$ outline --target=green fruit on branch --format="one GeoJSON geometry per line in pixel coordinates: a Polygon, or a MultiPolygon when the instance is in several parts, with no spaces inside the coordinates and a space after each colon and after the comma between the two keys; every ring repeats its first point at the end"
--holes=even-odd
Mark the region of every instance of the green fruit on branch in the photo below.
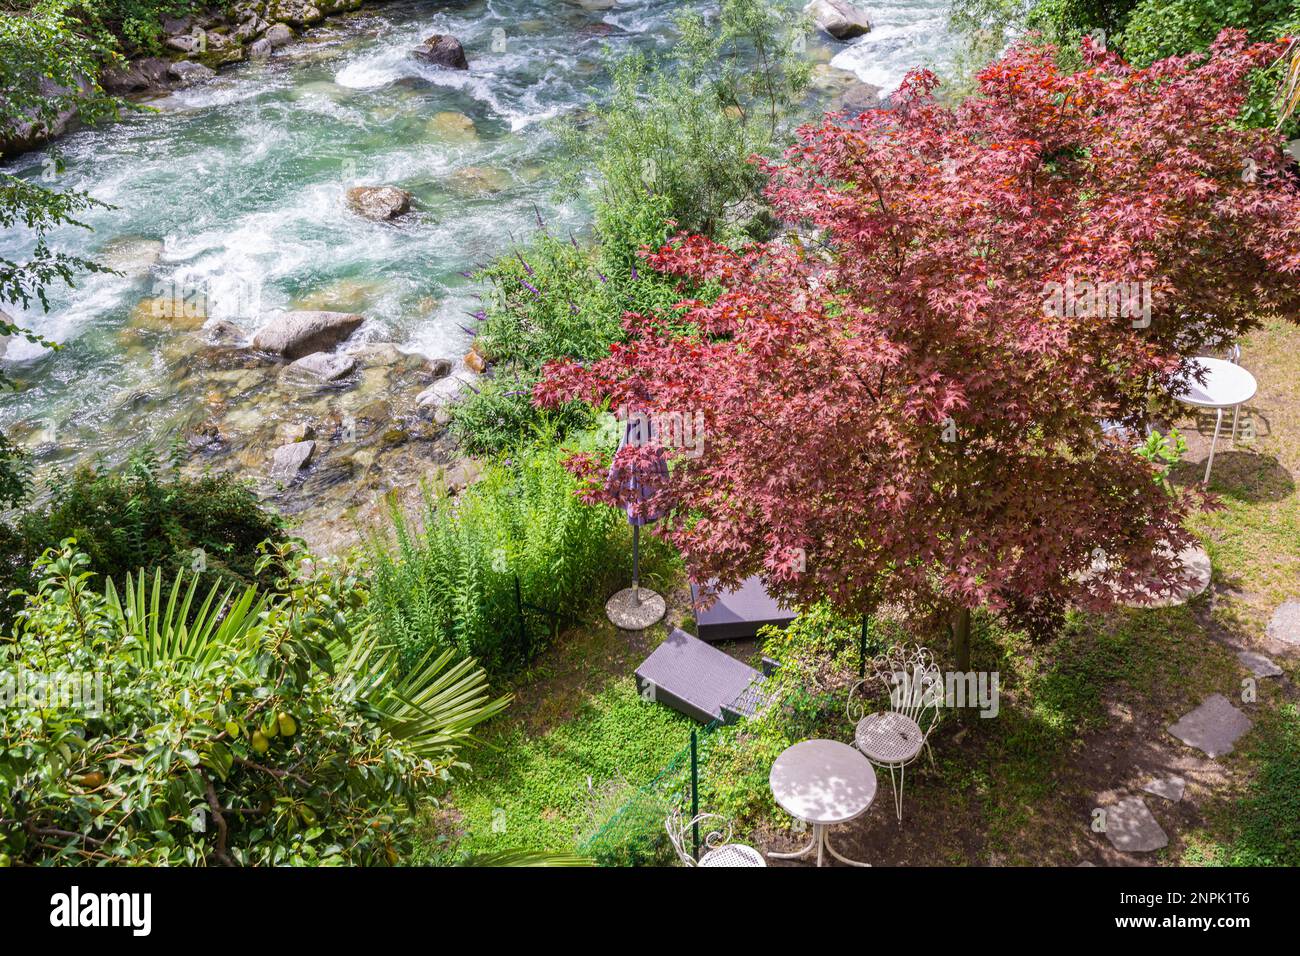
{"type": "Polygon", "coordinates": [[[297,724],[293,717],[286,712],[280,712],[277,717],[277,722],[280,735],[286,737],[293,736],[297,730],[297,724]]]}
{"type": "Polygon", "coordinates": [[[265,734],[260,730],[255,730],[251,737],[251,742],[254,750],[259,754],[265,754],[269,748],[269,740],[265,734]]]}
{"type": "Polygon", "coordinates": [[[105,778],[103,772],[94,771],[89,773],[81,775],[76,775],[72,777],[73,782],[81,786],[92,789],[98,787],[103,784],[105,778]]]}

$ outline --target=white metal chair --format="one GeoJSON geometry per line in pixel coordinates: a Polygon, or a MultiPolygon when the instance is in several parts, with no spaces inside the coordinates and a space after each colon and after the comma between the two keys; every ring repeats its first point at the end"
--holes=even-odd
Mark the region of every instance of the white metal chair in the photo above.
{"type": "Polygon", "coordinates": [[[849,720],[855,722],[854,743],[875,766],[888,768],[895,797],[897,819],[901,823],[906,767],[926,750],[933,768],[935,764],[928,738],[940,719],[944,691],[943,676],[932,653],[919,645],[896,645],[872,662],[872,674],[851,688],[846,709],[849,720]],[[871,712],[868,706],[881,688],[888,692],[889,710],[871,712]]]}
{"type": "Polygon", "coordinates": [[[684,865],[704,867],[766,867],[766,862],[761,854],[750,846],[731,842],[732,826],[728,820],[718,814],[702,813],[684,822],[680,808],[674,808],[667,817],[666,828],[674,849],[684,865]],[[696,825],[702,828],[702,852],[698,862],[687,849],[688,836],[696,825]]]}

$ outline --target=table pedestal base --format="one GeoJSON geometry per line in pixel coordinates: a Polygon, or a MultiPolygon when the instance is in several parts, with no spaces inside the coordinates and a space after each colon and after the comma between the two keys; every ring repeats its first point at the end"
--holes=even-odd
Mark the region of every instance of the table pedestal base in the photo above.
{"type": "Polygon", "coordinates": [[[824,866],[824,853],[828,853],[836,859],[847,865],[858,867],[870,867],[872,864],[855,861],[842,856],[833,846],[829,840],[829,826],[820,824],[813,824],[813,839],[806,847],[791,853],[783,853],[769,852],[765,855],[772,859],[804,859],[816,852],[817,858],[817,866],[824,866]]]}

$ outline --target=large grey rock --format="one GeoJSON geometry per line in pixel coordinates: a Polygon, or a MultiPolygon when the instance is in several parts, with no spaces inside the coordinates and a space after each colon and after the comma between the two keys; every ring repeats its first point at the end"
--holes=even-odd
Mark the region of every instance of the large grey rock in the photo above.
{"type": "Polygon", "coordinates": [[[1236,741],[1253,726],[1252,721],[1220,694],[1211,694],[1199,707],[1185,715],[1168,728],[1169,732],[1185,744],[1200,749],[1213,758],[1231,753],[1236,741]]]}
{"type": "Polygon", "coordinates": [[[416,396],[417,407],[436,409],[451,404],[473,388],[473,384],[478,376],[468,369],[460,369],[434,383],[416,396]]]}
{"type": "Polygon", "coordinates": [[[263,59],[269,57],[273,51],[273,47],[270,41],[264,37],[255,40],[249,47],[248,52],[250,57],[254,59],[263,59]]]}
{"type": "Polygon", "coordinates": [[[468,70],[468,64],[461,42],[452,35],[434,34],[413,50],[412,55],[416,58],[434,65],[454,69],[468,70]]]}
{"type": "Polygon", "coordinates": [[[270,476],[285,481],[292,481],[308,466],[314,454],[316,444],[314,440],[305,440],[281,446],[274,451],[270,476]]]}
{"type": "Polygon", "coordinates": [[[293,36],[291,28],[287,25],[283,23],[276,23],[269,27],[263,36],[263,38],[270,42],[271,46],[277,49],[290,43],[293,36]]]}
{"type": "Polygon", "coordinates": [[[1266,629],[1266,633],[1269,638],[1293,645],[1300,645],[1300,601],[1287,601],[1278,607],[1274,613],[1266,629]]]}
{"type": "Polygon", "coordinates": [[[118,96],[144,91],[154,91],[166,89],[168,85],[170,61],[161,57],[147,57],[131,61],[120,68],[114,68],[104,71],[100,78],[101,86],[106,92],[118,96]]]}
{"type": "Polygon", "coordinates": [[[211,79],[216,76],[216,72],[208,67],[196,62],[185,60],[181,60],[171,64],[168,70],[168,76],[182,87],[192,86],[211,79]]]}
{"type": "Polygon", "coordinates": [[[365,320],[360,314],[319,311],[297,311],[284,313],[265,325],[253,338],[252,347],[293,360],[317,352],[329,350],[352,334],[365,320]]]}
{"type": "Polygon", "coordinates": [[[1248,669],[1256,677],[1278,677],[1284,672],[1274,661],[1264,655],[1252,651],[1244,650],[1239,652],[1237,656],[1240,663],[1248,669]]]}
{"type": "Polygon", "coordinates": [[[347,203],[352,210],[365,218],[375,221],[386,221],[409,212],[412,195],[408,192],[395,186],[359,186],[348,189],[346,195],[347,203]]]}
{"type": "Polygon", "coordinates": [[[298,359],[286,366],[281,373],[281,378],[291,383],[305,386],[336,383],[345,378],[355,370],[357,363],[354,357],[344,354],[335,354],[324,352],[316,352],[298,359]]]}
{"type": "Polygon", "coordinates": [[[810,15],[817,27],[836,39],[843,40],[860,36],[869,32],[871,25],[865,13],[844,0],[812,0],[804,8],[804,12],[810,15]]]}
{"type": "Polygon", "coordinates": [[[1131,795],[1106,809],[1106,825],[1105,834],[1115,848],[1125,852],[1152,852],[1168,845],[1168,837],[1153,816],[1142,798],[1131,795]]]}

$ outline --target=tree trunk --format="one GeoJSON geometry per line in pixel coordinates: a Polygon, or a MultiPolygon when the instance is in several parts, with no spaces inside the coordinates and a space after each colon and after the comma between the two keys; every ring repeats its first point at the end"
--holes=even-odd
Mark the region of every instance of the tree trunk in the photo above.
{"type": "Polygon", "coordinates": [[[971,668],[970,663],[971,652],[970,645],[970,635],[971,609],[963,607],[958,611],[953,631],[953,650],[956,661],[956,669],[963,673],[969,672],[971,668]]]}

